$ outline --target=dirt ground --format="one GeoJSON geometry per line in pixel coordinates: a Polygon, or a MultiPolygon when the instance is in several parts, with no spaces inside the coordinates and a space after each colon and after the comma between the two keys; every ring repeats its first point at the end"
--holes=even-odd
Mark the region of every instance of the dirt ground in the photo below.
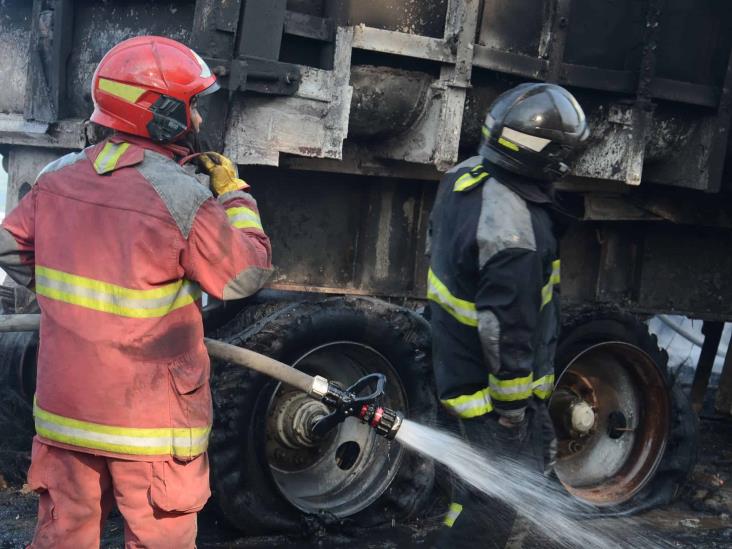
{"type": "MultiPolygon", "coordinates": [[[[654,532],[677,548],[732,548],[732,420],[719,418],[707,413],[702,416],[699,461],[690,482],[673,504],[640,515],[636,519],[645,530],[654,532]]],[[[366,532],[344,529],[337,534],[325,532],[314,538],[306,539],[278,537],[247,538],[223,525],[211,509],[204,510],[199,521],[198,548],[274,547],[316,547],[389,548],[427,547],[442,519],[436,505],[433,516],[418,523],[391,526],[366,532]]],[[[0,481],[0,549],[23,548],[32,538],[37,500],[35,494],[22,494],[21,487],[0,481]]],[[[113,516],[107,525],[102,544],[104,548],[122,548],[122,524],[119,516],[113,516]]],[[[526,549],[547,546],[531,541],[531,537],[520,546],[526,549]]]]}

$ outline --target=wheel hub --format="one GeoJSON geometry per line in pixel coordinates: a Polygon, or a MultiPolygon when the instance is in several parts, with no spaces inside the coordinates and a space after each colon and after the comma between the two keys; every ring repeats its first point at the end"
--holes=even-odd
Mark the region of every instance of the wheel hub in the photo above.
{"type": "Polygon", "coordinates": [[[640,491],[652,477],[664,453],[670,429],[670,396],[663,375],[649,356],[638,347],[620,342],[607,342],[589,348],[575,358],[560,377],[549,405],[559,443],[558,457],[555,469],[558,478],[570,493],[579,499],[598,506],[616,505],[627,501],[640,491]]]}
{"type": "MultiPolygon", "coordinates": [[[[311,426],[329,411],[326,407],[304,395],[280,385],[271,398],[267,415],[267,440],[266,455],[272,476],[282,495],[294,506],[308,513],[326,513],[340,518],[350,516],[366,508],[386,490],[398,471],[403,452],[401,445],[391,443],[357,418],[349,417],[321,438],[313,436],[311,426]]],[[[293,366],[310,374],[337,380],[347,387],[368,373],[381,372],[387,376],[386,391],[380,405],[401,410],[406,409],[406,397],[398,376],[389,362],[373,348],[358,343],[345,341],[327,344],[312,350],[295,362],[293,366]]]]}

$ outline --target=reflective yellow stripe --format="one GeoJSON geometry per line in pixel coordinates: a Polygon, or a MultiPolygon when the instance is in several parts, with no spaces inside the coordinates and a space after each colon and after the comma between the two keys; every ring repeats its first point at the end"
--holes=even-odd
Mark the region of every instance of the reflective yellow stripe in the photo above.
{"type": "Polygon", "coordinates": [[[443,522],[444,525],[448,527],[452,527],[462,511],[463,507],[460,503],[452,502],[449,507],[448,511],[443,522]]]}
{"type": "Polygon", "coordinates": [[[468,172],[462,175],[455,181],[453,189],[454,192],[461,192],[470,189],[482,181],[490,175],[485,171],[482,164],[478,164],[468,172]]]}
{"type": "Polygon", "coordinates": [[[519,147],[515,144],[508,140],[503,137],[499,137],[498,142],[498,143],[507,148],[514,151],[519,151],[519,147]]]}
{"type": "Polygon", "coordinates": [[[159,287],[147,290],[131,289],[37,265],[36,270],[36,294],[52,299],[115,315],[134,318],[151,318],[162,317],[177,309],[193,303],[200,298],[200,288],[194,283],[182,280],[159,287]]]}
{"type": "Polygon", "coordinates": [[[441,400],[442,404],[461,418],[472,418],[484,415],[493,411],[490,395],[490,391],[487,387],[469,395],[464,395],[448,399],[441,400]]]}
{"type": "Polygon", "coordinates": [[[497,378],[491,374],[489,377],[490,387],[490,395],[494,400],[507,402],[527,399],[532,396],[532,388],[533,374],[524,377],[507,380],[502,380],[497,378]]]}
{"type": "Polygon", "coordinates": [[[34,416],[37,433],[47,439],[79,447],[132,455],[171,455],[184,459],[189,459],[203,453],[207,447],[211,426],[184,428],[141,428],[119,427],[99,424],[72,419],[43,410],[37,404],[34,398],[34,416]]]}
{"type": "Polygon", "coordinates": [[[544,285],[541,291],[541,296],[542,300],[540,309],[542,309],[552,300],[554,291],[554,286],[561,283],[561,263],[559,259],[552,262],[552,272],[550,275],[548,283],[544,285]]]}
{"type": "Polygon", "coordinates": [[[120,158],[129,147],[129,143],[121,143],[117,144],[108,142],[95,160],[94,165],[95,170],[99,175],[104,174],[114,170],[120,158]]]}
{"type": "Polygon", "coordinates": [[[437,277],[433,271],[429,268],[428,275],[428,293],[427,297],[438,304],[449,314],[461,323],[473,327],[478,327],[477,313],[476,308],[474,303],[464,300],[455,297],[441,281],[437,277]]]}
{"type": "Polygon", "coordinates": [[[548,374],[536,380],[532,384],[533,394],[542,400],[546,400],[552,394],[554,386],[555,380],[555,374],[548,374]]]}
{"type": "Polygon", "coordinates": [[[135,103],[146,91],[146,89],[102,78],[100,78],[98,82],[98,86],[100,90],[120,98],[131,103],[135,103]]]}
{"type": "Polygon", "coordinates": [[[263,230],[260,217],[256,211],[246,207],[236,207],[227,209],[226,212],[230,222],[235,228],[255,228],[263,230]]]}
{"type": "Polygon", "coordinates": [[[486,138],[490,138],[491,133],[489,129],[484,125],[481,129],[482,136],[486,138]]]}

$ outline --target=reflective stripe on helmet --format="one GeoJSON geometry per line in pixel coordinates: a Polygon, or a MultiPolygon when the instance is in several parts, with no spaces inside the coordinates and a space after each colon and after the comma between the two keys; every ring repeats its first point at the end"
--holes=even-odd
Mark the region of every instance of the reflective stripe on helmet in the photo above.
{"type": "Polygon", "coordinates": [[[477,312],[475,303],[455,297],[430,268],[428,274],[428,298],[438,304],[444,310],[459,322],[467,326],[476,327],[478,326],[477,312]]]}
{"type": "Polygon", "coordinates": [[[98,83],[99,89],[124,100],[130,103],[136,103],[139,98],[147,91],[143,88],[110,80],[103,78],[99,78],[98,83]]]}
{"type": "Polygon", "coordinates": [[[515,144],[510,141],[509,141],[503,137],[499,137],[498,139],[498,143],[505,147],[509,149],[517,152],[519,151],[519,147],[515,144]]]}
{"type": "Polygon", "coordinates": [[[130,318],[157,318],[162,317],[177,309],[194,303],[201,295],[198,285],[189,281],[182,280],[147,290],[130,289],[101,281],[60,271],[36,264],[36,294],[50,299],[102,312],[130,318]]]}
{"type": "Polygon", "coordinates": [[[43,410],[34,400],[34,415],[36,432],[46,439],[78,447],[131,455],[172,455],[181,459],[190,459],[206,451],[210,432],[212,426],[198,427],[151,428],[139,428],[112,426],[82,421],[66,417],[43,410]]]}
{"type": "Polygon", "coordinates": [[[511,129],[512,128],[504,127],[501,135],[512,142],[536,152],[541,152],[551,141],[551,140],[531,135],[511,129]]]}

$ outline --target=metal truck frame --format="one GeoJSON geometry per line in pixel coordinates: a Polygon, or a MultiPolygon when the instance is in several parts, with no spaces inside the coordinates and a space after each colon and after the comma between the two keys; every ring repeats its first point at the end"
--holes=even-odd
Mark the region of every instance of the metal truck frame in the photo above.
{"type": "MultiPolygon", "coordinates": [[[[0,149],[10,176],[7,211],[27,192],[42,167],[68,150],[81,149],[97,137],[87,118],[91,111],[90,82],[94,67],[111,45],[137,34],[161,34],[187,43],[206,59],[225,89],[203,106],[208,144],[235,160],[255,191],[275,253],[276,274],[268,289],[249,302],[206,307],[208,334],[267,353],[316,374],[354,379],[377,369],[391,378],[389,404],[429,421],[439,413],[429,378],[429,332],[422,313],[427,265],[424,249],[427,222],[440,173],[476,148],[486,107],[499,93],[526,79],[555,82],[571,88],[587,111],[594,137],[569,178],[559,184],[568,210],[576,216],[562,237],[562,302],[568,314],[558,358],[559,387],[595,407],[602,444],[567,430],[562,451],[566,466],[559,478],[572,493],[599,506],[623,511],[669,499],[693,465],[693,419],[683,394],[667,375],[665,356],[633,314],[678,313],[705,320],[706,338],[692,393],[694,406],[701,406],[724,321],[732,318],[731,216],[725,199],[732,187],[727,169],[732,73],[732,7],[708,0],[619,0],[615,2],[556,0],[369,0],[118,0],[5,0],[0,11],[0,47],[6,53],[0,95],[0,149]],[[616,452],[614,474],[596,471],[597,452],[616,452]],[[612,413],[604,408],[598,382],[615,394],[612,413]],[[645,455],[637,449],[645,439],[656,441],[645,455]]],[[[433,491],[434,466],[375,439],[368,432],[343,430],[323,448],[294,446],[285,426],[300,404],[294,394],[221,364],[213,380],[218,415],[211,446],[215,486],[223,512],[234,522],[262,531],[297,530],[307,515],[326,523],[348,517],[365,524],[417,515],[433,491]],[[250,449],[260,441],[263,454],[250,449]]],[[[5,366],[0,371],[17,411],[33,396],[33,338],[17,335],[3,340],[5,366]]],[[[732,352],[728,354],[715,403],[719,413],[732,413],[732,352]]],[[[6,310],[20,312],[34,307],[21,290],[5,291],[6,310]]],[[[567,410],[554,403],[558,423],[567,410]]]]}

